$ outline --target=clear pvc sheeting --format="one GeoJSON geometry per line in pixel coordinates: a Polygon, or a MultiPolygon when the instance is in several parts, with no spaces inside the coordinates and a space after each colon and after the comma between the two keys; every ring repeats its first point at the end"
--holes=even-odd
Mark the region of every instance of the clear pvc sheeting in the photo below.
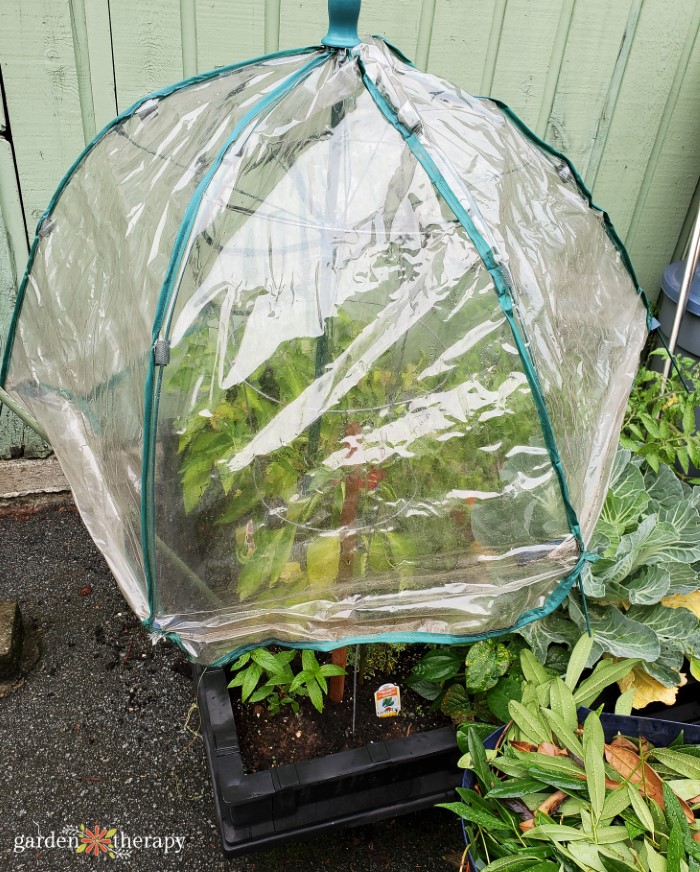
{"type": "Polygon", "coordinates": [[[193,658],[210,663],[250,645],[270,640],[328,648],[351,641],[474,638],[503,631],[552,610],[576,580],[604,495],[624,405],[646,333],[646,309],[618,250],[563,163],[541,150],[495,104],[469,97],[448,83],[413,69],[377,39],[349,51],[312,51],[262,61],[154,96],[113,126],[81,160],[44,222],[18,317],[6,386],[46,428],[73,489],[81,513],[135,611],[155,630],[173,635],[193,658]]]}

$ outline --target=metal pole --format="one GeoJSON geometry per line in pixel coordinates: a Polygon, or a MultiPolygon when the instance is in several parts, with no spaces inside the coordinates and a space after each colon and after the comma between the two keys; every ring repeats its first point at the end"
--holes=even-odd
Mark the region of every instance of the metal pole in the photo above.
{"type": "MultiPolygon", "coordinates": [[[[674,353],[678,339],[681,323],[685,310],[700,256],[700,208],[699,206],[693,229],[682,283],[672,329],[668,344],[668,348],[671,355],[674,353]]],[[[670,356],[664,363],[661,391],[665,390],[665,384],[670,372],[671,362],[670,356]]]]}

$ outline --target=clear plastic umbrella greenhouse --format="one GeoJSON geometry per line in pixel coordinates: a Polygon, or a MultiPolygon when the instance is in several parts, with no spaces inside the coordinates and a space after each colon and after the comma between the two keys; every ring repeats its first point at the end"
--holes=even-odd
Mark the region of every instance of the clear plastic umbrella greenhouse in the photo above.
{"type": "Polygon", "coordinates": [[[470,96],[443,79],[421,72],[382,38],[357,39],[357,1],[331,0],[331,28],[323,45],[271,55],[188,79],[141,100],[107,126],[70,168],[39,225],[5,349],[0,385],[48,434],[86,524],[134,611],[154,632],[169,635],[197,662],[219,662],[248,646],[270,642],[325,649],[366,641],[458,641],[493,636],[546,614],[561,603],[591,556],[587,550],[603,502],[628,394],[648,331],[647,308],[623,246],[569,162],[530,132],[504,104],[470,96]]]}

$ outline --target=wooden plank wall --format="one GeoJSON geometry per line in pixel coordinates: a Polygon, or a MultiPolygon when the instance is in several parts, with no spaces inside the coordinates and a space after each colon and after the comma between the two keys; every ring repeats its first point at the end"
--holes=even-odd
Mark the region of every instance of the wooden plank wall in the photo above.
{"type": "MultiPolygon", "coordinates": [[[[700,0],[398,0],[364,0],[360,32],[383,33],[427,70],[452,79],[474,94],[492,94],[506,101],[534,129],[572,157],[599,202],[607,208],[631,252],[643,286],[655,298],[664,265],[682,253],[692,210],[700,197],[700,53],[698,43],[700,0]]],[[[0,337],[6,333],[12,298],[26,258],[27,240],[61,176],[80,150],[111,117],[145,93],[191,74],[277,49],[316,43],[325,31],[326,0],[3,0],[0,10],[0,67],[4,91],[0,113],[0,337]]],[[[4,413],[0,421],[0,455],[41,453],[41,446],[4,413]]]]}

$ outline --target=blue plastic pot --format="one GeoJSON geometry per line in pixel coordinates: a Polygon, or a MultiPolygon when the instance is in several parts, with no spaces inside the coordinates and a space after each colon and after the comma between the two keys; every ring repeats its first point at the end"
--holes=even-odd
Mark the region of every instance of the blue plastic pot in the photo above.
{"type": "MultiPolygon", "coordinates": [[[[686,744],[700,744],[700,725],[682,723],[650,718],[603,713],[600,718],[607,743],[619,733],[631,737],[638,737],[642,736],[658,747],[669,746],[683,731],[686,744]]],[[[505,728],[504,724],[488,736],[483,743],[485,750],[491,750],[495,748],[505,728]]],[[[474,788],[475,776],[472,770],[465,770],[462,786],[467,789],[474,788]]],[[[469,851],[467,872],[478,869],[475,862],[469,851]]],[[[583,722],[590,710],[582,707],[578,710],[579,722],[583,722]]],[[[462,829],[466,845],[468,841],[466,829],[462,820],[462,829]]]]}

